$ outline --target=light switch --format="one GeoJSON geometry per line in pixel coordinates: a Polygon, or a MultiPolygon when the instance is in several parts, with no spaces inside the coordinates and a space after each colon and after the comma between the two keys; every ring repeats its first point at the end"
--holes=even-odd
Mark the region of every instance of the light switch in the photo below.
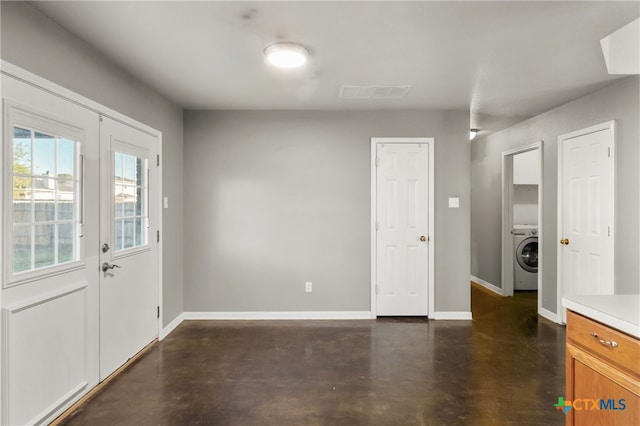
{"type": "Polygon", "coordinates": [[[168,197],[165,196],[163,200],[164,209],[168,209],[169,205],[169,202],[168,197]]]}
{"type": "Polygon", "coordinates": [[[459,208],[460,204],[459,198],[457,197],[451,197],[447,200],[449,200],[449,208],[459,208]]]}

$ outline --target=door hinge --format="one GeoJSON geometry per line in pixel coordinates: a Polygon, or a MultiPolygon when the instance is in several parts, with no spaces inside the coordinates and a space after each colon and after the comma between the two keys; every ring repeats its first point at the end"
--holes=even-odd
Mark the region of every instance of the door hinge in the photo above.
{"type": "Polygon", "coordinates": [[[157,318],[160,318],[160,308],[161,307],[157,306],[157,318]]]}
{"type": "Polygon", "coordinates": [[[612,236],[611,235],[611,230],[609,225],[608,227],[608,237],[612,236]]]}
{"type": "Polygon", "coordinates": [[[158,153],[157,158],[157,165],[159,168],[160,164],[160,158],[158,153]]]}
{"type": "Polygon", "coordinates": [[[103,122],[103,116],[99,116],[99,121],[102,122],[103,122]]]}
{"type": "Polygon", "coordinates": [[[380,163],[380,159],[381,158],[377,157],[375,159],[375,166],[378,167],[380,163]]]}
{"type": "Polygon", "coordinates": [[[379,292],[379,287],[376,283],[375,288],[375,290],[376,296],[379,292]]]}
{"type": "Polygon", "coordinates": [[[379,223],[377,220],[375,223],[375,230],[378,231],[379,229],[379,223]]]}
{"type": "Polygon", "coordinates": [[[611,147],[608,147],[608,156],[610,159],[611,155],[611,147]]]}
{"type": "Polygon", "coordinates": [[[157,230],[157,242],[161,241],[160,240],[160,232],[161,231],[157,230]]]}

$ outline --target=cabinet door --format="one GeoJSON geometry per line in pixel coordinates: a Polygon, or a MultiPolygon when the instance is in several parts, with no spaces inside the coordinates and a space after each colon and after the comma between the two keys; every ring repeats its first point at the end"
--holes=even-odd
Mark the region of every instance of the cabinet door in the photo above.
{"type": "Polygon", "coordinates": [[[640,397],[637,392],[637,381],[616,369],[592,357],[587,353],[574,346],[568,346],[567,353],[567,400],[572,401],[573,407],[567,415],[567,425],[640,425],[640,397]],[[599,400],[604,400],[606,405],[602,406],[599,400]]]}

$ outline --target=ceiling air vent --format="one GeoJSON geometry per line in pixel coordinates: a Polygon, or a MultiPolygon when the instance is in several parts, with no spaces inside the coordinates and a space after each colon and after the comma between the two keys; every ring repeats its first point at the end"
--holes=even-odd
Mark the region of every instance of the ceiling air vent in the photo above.
{"type": "Polygon", "coordinates": [[[405,97],[411,86],[407,85],[403,86],[366,86],[344,85],[340,89],[339,98],[346,99],[399,99],[405,97]]]}

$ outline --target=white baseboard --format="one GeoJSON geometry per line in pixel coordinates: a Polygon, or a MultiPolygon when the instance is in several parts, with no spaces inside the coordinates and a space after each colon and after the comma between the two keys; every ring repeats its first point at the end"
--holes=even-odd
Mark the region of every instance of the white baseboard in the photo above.
{"type": "Polygon", "coordinates": [[[185,313],[182,313],[179,315],[165,327],[160,331],[159,340],[160,341],[161,341],[165,338],[176,328],[180,325],[185,318],[185,313]]]}
{"type": "Polygon", "coordinates": [[[501,296],[503,296],[502,289],[499,287],[475,276],[471,275],[471,281],[472,281],[480,285],[497,294],[501,296]]]}
{"type": "Polygon", "coordinates": [[[465,311],[443,311],[439,312],[435,312],[429,316],[430,319],[439,320],[472,320],[472,313],[465,311]]]}
{"type": "Polygon", "coordinates": [[[544,308],[540,307],[538,313],[541,316],[551,321],[556,323],[561,324],[560,320],[558,315],[544,308]]]}
{"type": "Polygon", "coordinates": [[[186,312],[182,314],[185,320],[358,320],[371,319],[375,318],[370,311],[316,311],[296,312],[292,311],[272,312],[265,312],[249,311],[247,312],[186,312]]]}

